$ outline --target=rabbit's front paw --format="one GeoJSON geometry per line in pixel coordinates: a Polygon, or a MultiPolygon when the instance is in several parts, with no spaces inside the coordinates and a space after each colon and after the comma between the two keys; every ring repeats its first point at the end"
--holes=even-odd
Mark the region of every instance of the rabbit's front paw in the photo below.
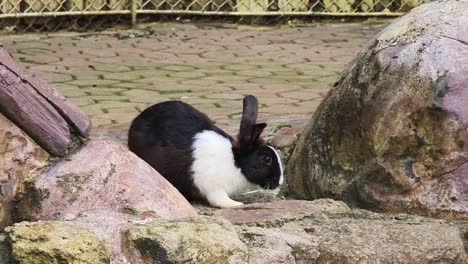
{"type": "Polygon", "coordinates": [[[207,199],[210,205],[214,207],[225,208],[240,206],[244,205],[243,204],[242,202],[238,202],[231,199],[229,197],[225,192],[215,192],[207,195],[207,199]]]}

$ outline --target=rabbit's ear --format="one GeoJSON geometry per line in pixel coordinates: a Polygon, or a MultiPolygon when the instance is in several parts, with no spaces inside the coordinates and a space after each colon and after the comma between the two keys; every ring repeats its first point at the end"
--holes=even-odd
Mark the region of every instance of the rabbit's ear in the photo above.
{"type": "Polygon", "coordinates": [[[252,132],[251,138],[250,145],[255,145],[258,143],[259,143],[260,136],[262,132],[267,125],[266,123],[259,123],[261,124],[257,124],[253,127],[252,132]]]}
{"type": "Polygon", "coordinates": [[[256,124],[258,108],[258,101],[256,97],[251,95],[249,95],[243,98],[243,110],[238,138],[241,145],[247,145],[252,142],[253,130],[256,124]]]}

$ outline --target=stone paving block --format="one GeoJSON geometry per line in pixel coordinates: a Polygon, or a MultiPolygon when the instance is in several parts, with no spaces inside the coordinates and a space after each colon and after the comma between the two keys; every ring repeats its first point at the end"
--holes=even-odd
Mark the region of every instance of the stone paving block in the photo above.
{"type": "Polygon", "coordinates": [[[324,96],[328,91],[330,89],[315,89],[311,88],[313,89],[306,89],[298,90],[282,93],[280,93],[281,96],[287,98],[302,100],[310,100],[320,98],[324,96]]]}
{"type": "Polygon", "coordinates": [[[138,83],[130,81],[126,82],[121,82],[112,84],[112,86],[110,87],[117,88],[131,89],[136,88],[144,88],[149,89],[147,83],[138,83]]]}
{"type": "Polygon", "coordinates": [[[288,77],[276,76],[268,76],[270,77],[255,78],[251,78],[248,80],[250,84],[251,83],[255,83],[259,85],[272,85],[270,84],[280,85],[278,84],[286,85],[290,83],[294,82],[294,80],[288,77]]]}
{"type": "Polygon", "coordinates": [[[182,71],[180,72],[176,72],[170,73],[169,72],[168,77],[185,78],[199,78],[207,76],[207,74],[201,72],[193,71],[182,71]]]}
{"type": "Polygon", "coordinates": [[[98,71],[105,72],[126,72],[131,71],[131,67],[123,65],[102,64],[101,64],[95,64],[97,65],[93,65],[93,68],[98,71]]]}
{"type": "Polygon", "coordinates": [[[140,71],[129,71],[127,72],[107,73],[102,73],[102,78],[108,80],[119,80],[126,81],[142,79],[142,77],[139,72],[140,71]]]}
{"type": "Polygon", "coordinates": [[[307,109],[311,111],[315,110],[319,105],[321,101],[321,99],[313,99],[315,100],[311,100],[297,103],[295,104],[304,109],[307,109]]]}
{"type": "Polygon", "coordinates": [[[178,86],[178,88],[184,89],[184,87],[187,87],[190,91],[198,94],[199,92],[201,97],[202,95],[202,93],[207,94],[224,92],[229,93],[235,90],[239,90],[233,87],[235,86],[229,86],[231,87],[226,86],[223,84],[216,84],[218,85],[208,86],[193,86],[190,88],[188,88],[192,86],[185,85],[186,86],[178,86]]]}
{"type": "Polygon", "coordinates": [[[110,95],[92,95],[93,100],[98,101],[106,101],[110,100],[115,101],[128,101],[129,98],[128,97],[123,95],[112,94],[110,95]]]}
{"type": "Polygon", "coordinates": [[[133,114],[134,118],[135,117],[142,111],[140,111],[135,107],[121,107],[119,108],[112,108],[105,110],[108,112],[106,113],[115,114],[113,113],[133,114]]]}
{"type": "MultiPolygon", "coordinates": [[[[273,106],[285,104],[289,104],[298,103],[299,101],[299,99],[284,98],[273,95],[271,95],[267,96],[266,94],[263,96],[259,97],[259,103],[262,105],[273,106]]],[[[258,92],[257,95],[259,95],[258,92]]]]}
{"type": "Polygon", "coordinates": [[[35,71],[36,75],[40,76],[40,77],[45,79],[52,83],[64,82],[73,80],[73,76],[70,74],[59,73],[53,72],[39,71],[35,71]]]}
{"type": "Polygon", "coordinates": [[[295,104],[275,104],[275,105],[264,107],[260,107],[259,112],[263,113],[274,114],[278,115],[286,113],[291,114],[311,114],[310,109],[311,108],[306,108],[294,105],[295,104]]]}
{"type": "Polygon", "coordinates": [[[275,72],[269,71],[267,71],[263,69],[256,69],[254,70],[237,71],[236,74],[237,75],[241,76],[256,77],[266,77],[270,76],[275,75],[275,72]]]}
{"type": "Polygon", "coordinates": [[[113,57],[117,56],[117,54],[115,50],[111,49],[95,49],[93,46],[93,49],[88,49],[90,48],[83,49],[83,54],[88,55],[90,55],[94,57],[100,57],[98,58],[107,57],[113,57]]]}
{"type": "Polygon", "coordinates": [[[196,69],[196,67],[188,65],[164,65],[159,67],[161,70],[172,71],[182,72],[194,70],[196,69]]]}
{"type": "Polygon", "coordinates": [[[73,55],[75,56],[61,57],[61,61],[60,61],[54,64],[56,65],[65,66],[71,67],[72,66],[87,68],[86,67],[91,64],[89,61],[87,61],[85,57],[81,57],[78,55],[73,55]]]}
{"type": "MultiPolygon", "coordinates": [[[[97,104],[92,104],[90,105],[82,106],[81,108],[87,115],[91,116],[91,117],[99,114],[103,114],[105,113],[101,105],[97,104]]],[[[94,122],[93,123],[94,125],[94,122]]]]}
{"type": "Polygon", "coordinates": [[[66,72],[68,71],[67,67],[54,64],[40,64],[38,65],[34,65],[29,68],[31,70],[35,72],[66,72]]]}
{"type": "MultiPolygon", "coordinates": [[[[51,55],[32,55],[27,57],[23,60],[29,62],[36,64],[49,64],[56,63],[61,61],[61,58],[57,56],[51,55]]],[[[25,56],[26,54],[22,55],[25,56]]],[[[25,58],[24,56],[23,58],[25,58]]]]}
{"type": "Polygon", "coordinates": [[[215,93],[211,94],[205,95],[206,98],[221,99],[233,101],[231,100],[239,100],[243,99],[244,96],[242,94],[234,93],[215,93]]]}
{"type": "Polygon", "coordinates": [[[101,114],[93,115],[93,118],[107,119],[111,121],[116,124],[119,123],[130,123],[137,115],[137,113],[103,113],[105,114],[101,114]]]}
{"type": "Polygon", "coordinates": [[[98,127],[104,125],[110,125],[116,123],[111,120],[107,118],[99,118],[95,116],[92,116],[92,120],[93,124],[94,127],[98,127]]]}
{"type": "Polygon", "coordinates": [[[131,89],[121,93],[121,95],[126,96],[130,98],[141,98],[154,97],[158,97],[161,95],[160,92],[151,90],[143,89],[131,89]]]}
{"type": "Polygon", "coordinates": [[[291,91],[303,89],[304,87],[300,85],[289,84],[271,83],[267,83],[269,84],[265,84],[259,85],[259,87],[265,90],[270,91],[273,93],[277,93],[291,91]]]}
{"type": "Polygon", "coordinates": [[[316,23],[310,26],[277,28],[271,27],[242,26],[229,28],[205,25],[200,27],[195,24],[158,23],[160,24],[140,25],[135,29],[150,33],[143,38],[139,37],[124,39],[118,37],[128,35],[130,31],[114,31],[92,34],[71,33],[29,34],[0,37],[0,41],[15,57],[18,61],[57,86],[64,95],[90,115],[95,126],[128,124],[138,112],[155,103],[176,99],[185,101],[195,106],[236,133],[241,110],[241,99],[244,94],[258,95],[261,106],[259,115],[272,124],[286,124],[292,120],[307,120],[336,80],[340,72],[350,60],[372,36],[385,26],[359,23],[316,23]]]}
{"type": "Polygon", "coordinates": [[[129,90],[125,88],[106,87],[102,86],[96,87],[90,86],[88,87],[83,87],[79,89],[82,91],[82,92],[92,96],[97,95],[107,95],[120,94],[123,92],[129,90]]]}
{"type": "Polygon", "coordinates": [[[80,97],[85,96],[87,95],[85,91],[76,86],[67,85],[62,83],[57,83],[59,84],[55,84],[58,90],[64,94],[66,94],[68,98],[76,97],[80,97]]]}
{"type": "Polygon", "coordinates": [[[194,79],[192,80],[186,80],[180,81],[177,83],[181,84],[186,85],[205,86],[214,86],[217,84],[224,83],[228,81],[221,81],[202,79],[194,79]]]}
{"type": "Polygon", "coordinates": [[[138,74],[144,78],[148,78],[161,77],[169,76],[169,74],[173,73],[173,71],[160,69],[161,68],[155,68],[151,69],[136,69],[133,71],[138,72],[138,74]]]}
{"type": "Polygon", "coordinates": [[[97,103],[91,98],[93,97],[69,97],[69,100],[73,103],[80,107],[81,107],[88,105],[97,103]]]}
{"type": "MultiPolygon", "coordinates": [[[[187,80],[187,78],[176,77],[162,76],[155,76],[151,77],[148,77],[135,80],[132,81],[136,83],[156,84],[160,84],[165,82],[168,83],[174,83],[178,81],[183,81],[187,80]]],[[[189,78],[188,78],[189,81],[191,79],[189,78]]]]}
{"type": "Polygon", "coordinates": [[[66,82],[66,84],[72,85],[76,85],[84,87],[89,86],[102,86],[106,85],[106,86],[118,83],[120,81],[112,80],[94,79],[84,79],[86,80],[81,79],[77,79],[72,81],[66,82]]]}
{"type": "Polygon", "coordinates": [[[217,81],[223,82],[234,81],[246,81],[250,79],[252,77],[250,76],[229,75],[219,76],[211,75],[213,76],[209,76],[201,78],[200,79],[200,80],[217,81]]]}
{"type": "Polygon", "coordinates": [[[156,97],[137,97],[133,98],[133,97],[128,99],[129,102],[133,103],[146,104],[150,104],[150,105],[165,101],[172,100],[180,100],[185,96],[162,96],[160,95],[156,97]]]}

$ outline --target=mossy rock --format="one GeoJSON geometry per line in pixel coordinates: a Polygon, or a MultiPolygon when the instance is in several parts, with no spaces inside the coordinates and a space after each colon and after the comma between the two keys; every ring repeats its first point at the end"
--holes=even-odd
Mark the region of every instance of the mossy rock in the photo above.
{"type": "Polygon", "coordinates": [[[6,228],[6,240],[8,244],[6,249],[10,250],[12,262],[15,263],[33,264],[56,263],[70,263],[91,264],[110,263],[110,254],[104,243],[97,238],[96,234],[78,225],[64,222],[59,222],[51,221],[49,222],[39,222],[33,223],[25,222],[6,228]]]}
{"type": "Polygon", "coordinates": [[[126,237],[132,247],[136,249],[142,257],[145,263],[204,263],[208,264],[237,263],[247,263],[248,253],[247,247],[238,237],[232,225],[225,220],[214,218],[200,217],[176,221],[168,221],[160,220],[149,223],[145,225],[137,226],[129,230],[126,237]]]}

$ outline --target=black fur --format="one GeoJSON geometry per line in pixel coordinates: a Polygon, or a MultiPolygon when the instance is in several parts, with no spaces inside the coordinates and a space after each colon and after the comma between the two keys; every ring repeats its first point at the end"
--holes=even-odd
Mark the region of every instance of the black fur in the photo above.
{"type": "Polygon", "coordinates": [[[213,123],[208,117],[191,106],[185,103],[178,101],[169,101],[154,105],[146,109],[133,121],[129,131],[129,139],[128,141],[129,149],[152,166],[186,197],[188,200],[200,199],[198,191],[193,184],[193,179],[190,170],[193,162],[192,151],[192,147],[193,139],[196,134],[206,130],[211,130],[227,138],[232,141],[234,139],[213,124],[213,123]]]}
{"type": "Polygon", "coordinates": [[[272,149],[266,146],[258,145],[247,152],[241,153],[241,151],[237,151],[234,149],[234,154],[236,162],[236,166],[240,168],[242,172],[246,177],[249,181],[260,186],[265,189],[274,189],[278,187],[281,174],[279,163],[280,162],[275,154],[272,149]],[[269,159],[269,163],[266,161],[269,159]]]}

